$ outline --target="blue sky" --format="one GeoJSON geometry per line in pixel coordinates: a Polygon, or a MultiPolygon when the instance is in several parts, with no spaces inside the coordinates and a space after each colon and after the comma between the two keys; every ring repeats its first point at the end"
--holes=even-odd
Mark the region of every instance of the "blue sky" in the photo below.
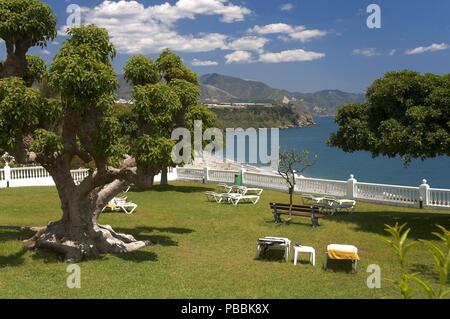
{"type": "MultiPolygon", "coordinates": [[[[61,35],[44,50],[33,49],[31,53],[37,53],[50,62],[64,39],[64,29],[68,16],[66,12],[68,4],[78,4],[82,9],[82,23],[94,22],[107,28],[120,53],[114,62],[118,73],[122,73],[123,65],[130,55],[142,53],[155,57],[162,47],[170,47],[182,56],[186,64],[200,74],[215,72],[264,82],[275,87],[293,91],[308,92],[326,89],[338,89],[351,92],[362,92],[374,80],[387,71],[405,69],[442,74],[450,72],[450,0],[394,0],[291,0],[183,0],[159,1],[47,0],[58,16],[58,26],[61,35]],[[380,5],[382,29],[368,29],[366,22],[369,15],[366,11],[368,5],[373,3],[380,5]]],[[[4,57],[4,47],[1,52],[4,57]]]]}

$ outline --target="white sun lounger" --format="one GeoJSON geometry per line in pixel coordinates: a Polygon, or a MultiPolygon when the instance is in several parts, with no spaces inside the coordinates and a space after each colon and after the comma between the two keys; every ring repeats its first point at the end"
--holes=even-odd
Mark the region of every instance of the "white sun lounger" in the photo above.
{"type": "Polygon", "coordinates": [[[237,191],[239,193],[243,195],[249,195],[253,194],[259,196],[263,193],[264,190],[260,188],[250,188],[243,186],[234,186],[234,187],[237,191]]]}
{"type": "Polygon", "coordinates": [[[127,201],[127,198],[115,198],[109,202],[102,211],[108,211],[106,210],[117,212],[117,211],[121,211],[129,215],[133,214],[134,212],[138,207],[138,205],[133,203],[129,201],[127,201]]]}
{"type": "Polygon", "coordinates": [[[324,209],[330,212],[331,216],[338,212],[342,210],[346,210],[352,213],[355,211],[356,207],[356,201],[354,200],[341,199],[341,200],[330,198],[325,198],[323,202],[318,206],[320,206],[324,209]]]}
{"type": "Polygon", "coordinates": [[[218,184],[218,187],[220,191],[224,191],[222,192],[228,194],[231,193],[233,190],[233,186],[230,186],[226,184],[218,184]]]}
{"type": "Polygon", "coordinates": [[[205,194],[207,198],[208,201],[214,201],[218,203],[222,203],[224,201],[228,201],[229,197],[230,194],[226,193],[219,194],[219,193],[208,191],[209,192],[205,192],[205,194]]]}
{"type": "Polygon", "coordinates": [[[259,202],[260,198],[260,196],[254,195],[249,195],[233,194],[229,194],[232,196],[229,196],[229,200],[232,204],[236,206],[241,202],[250,202],[255,205],[259,202]]]}

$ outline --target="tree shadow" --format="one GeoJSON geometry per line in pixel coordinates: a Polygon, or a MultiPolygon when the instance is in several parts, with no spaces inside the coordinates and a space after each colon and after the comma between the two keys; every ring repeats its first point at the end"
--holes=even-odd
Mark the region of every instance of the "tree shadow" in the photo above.
{"type": "Polygon", "coordinates": [[[150,262],[157,262],[158,260],[158,256],[156,253],[143,250],[137,250],[139,251],[128,252],[130,253],[116,254],[111,254],[114,256],[119,258],[123,260],[137,263],[150,262]]]}
{"type": "Polygon", "coordinates": [[[0,241],[12,241],[10,240],[17,241],[21,241],[26,240],[32,237],[35,233],[35,232],[28,230],[14,230],[7,229],[9,230],[0,230],[0,241]]]}
{"type": "Polygon", "coordinates": [[[402,224],[406,223],[411,230],[409,238],[414,240],[421,239],[434,240],[438,239],[431,233],[438,230],[436,225],[440,225],[450,230],[450,214],[399,212],[377,211],[379,212],[365,212],[350,214],[341,213],[328,218],[328,220],[332,220],[336,222],[352,224],[356,225],[356,230],[358,231],[372,233],[384,236],[388,236],[388,234],[385,230],[385,225],[394,225],[397,223],[402,224]]]}
{"type": "MultiPolygon", "coordinates": [[[[303,228],[312,229],[313,229],[310,219],[297,217],[296,219],[295,215],[292,220],[287,224],[284,221],[280,223],[275,223],[273,219],[267,220],[264,222],[269,225],[271,224],[275,226],[280,227],[298,226],[303,228]]],[[[320,226],[316,228],[316,229],[320,229],[320,226]]]]}
{"type": "Polygon", "coordinates": [[[202,187],[196,186],[184,186],[164,185],[157,185],[155,186],[149,190],[143,190],[136,187],[132,187],[130,190],[131,193],[142,193],[150,191],[157,192],[172,192],[189,193],[187,194],[194,193],[202,193],[208,191],[214,191],[215,189],[216,188],[206,186],[202,187]]]}
{"type": "Polygon", "coordinates": [[[23,247],[22,248],[22,249],[16,253],[11,255],[3,256],[0,255],[0,269],[3,268],[13,266],[19,266],[23,264],[24,262],[24,256],[28,250],[27,248],[23,247]]]}
{"type": "Polygon", "coordinates": [[[131,229],[119,228],[116,230],[121,233],[130,234],[138,240],[150,240],[154,245],[169,246],[178,246],[178,242],[173,240],[172,238],[166,235],[152,234],[156,232],[158,233],[181,234],[190,234],[194,232],[194,230],[185,228],[179,228],[171,227],[163,228],[153,227],[142,226],[131,229]]]}

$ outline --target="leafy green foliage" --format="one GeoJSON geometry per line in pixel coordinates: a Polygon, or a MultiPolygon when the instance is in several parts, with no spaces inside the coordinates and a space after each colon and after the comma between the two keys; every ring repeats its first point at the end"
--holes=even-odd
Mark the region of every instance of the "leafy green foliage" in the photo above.
{"type": "Polygon", "coordinates": [[[138,163],[145,165],[153,165],[157,164],[161,167],[166,167],[171,164],[171,160],[170,155],[175,144],[175,142],[170,139],[164,137],[160,137],[156,138],[152,136],[144,134],[138,138],[134,145],[133,150],[135,156],[138,163]]]}
{"type": "Polygon", "coordinates": [[[42,113],[43,110],[48,112],[47,115],[53,115],[57,112],[52,105],[48,106],[46,100],[42,98],[39,91],[35,89],[26,87],[23,80],[15,77],[0,80],[0,147],[8,150],[13,149],[15,145],[21,141],[23,134],[32,133],[34,128],[36,128],[46,113],[42,113]]]}
{"type": "Polygon", "coordinates": [[[430,74],[423,75],[419,73],[410,71],[389,72],[381,79],[374,82],[367,91],[367,103],[347,105],[340,110],[336,118],[336,122],[339,126],[339,131],[330,137],[329,144],[341,148],[346,152],[363,151],[370,151],[374,157],[382,155],[390,157],[401,156],[407,165],[413,157],[422,159],[444,155],[450,156],[450,75],[441,76],[430,74]]]}
{"type": "Polygon", "coordinates": [[[399,261],[401,272],[401,279],[396,281],[391,280],[399,289],[403,298],[410,299],[414,296],[414,290],[411,284],[413,282],[419,286],[430,299],[442,299],[450,294],[450,289],[448,289],[448,276],[450,268],[450,232],[441,226],[438,226],[442,233],[433,233],[437,238],[441,240],[444,245],[444,250],[432,241],[420,241],[426,245],[433,256],[436,270],[439,275],[439,279],[440,286],[438,291],[435,291],[431,285],[420,277],[418,273],[409,273],[406,264],[406,258],[408,253],[417,243],[414,242],[410,243],[407,242],[411,229],[406,229],[406,224],[400,225],[397,222],[395,226],[386,225],[386,230],[392,237],[392,239],[380,238],[385,242],[393,249],[397,256],[399,261]]]}
{"type": "Polygon", "coordinates": [[[23,76],[24,81],[26,82],[28,86],[30,86],[35,82],[41,82],[47,74],[47,68],[45,62],[39,56],[35,55],[28,55],[26,56],[27,62],[27,68],[23,76]]]}
{"type": "Polygon", "coordinates": [[[161,81],[161,76],[158,69],[156,65],[152,60],[148,58],[143,55],[138,55],[130,58],[126,64],[124,68],[125,74],[125,79],[129,82],[136,86],[138,85],[155,84],[161,81]]]}
{"type": "Polygon", "coordinates": [[[161,131],[162,130],[168,130],[172,127],[173,117],[182,107],[179,97],[173,89],[165,84],[160,83],[155,85],[137,86],[134,90],[134,98],[135,102],[133,108],[144,122],[148,124],[153,130],[161,131]]]}
{"type": "Polygon", "coordinates": [[[186,125],[189,130],[193,131],[194,127],[194,121],[202,121],[203,127],[208,128],[216,127],[217,117],[215,113],[204,106],[204,105],[197,103],[189,109],[186,115],[186,125]]]}
{"type": "Polygon", "coordinates": [[[197,74],[193,72],[183,65],[181,57],[178,56],[168,49],[165,49],[160,55],[156,61],[156,63],[161,74],[167,83],[169,83],[176,79],[183,80],[190,82],[197,85],[199,84],[197,74]]]}
{"type": "Polygon", "coordinates": [[[11,41],[15,43],[21,42],[26,43],[29,47],[38,45],[42,47],[46,45],[46,42],[55,38],[57,34],[56,29],[56,18],[49,5],[37,0],[2,0],[0,3],[0,37],[7,42],[11,41]]]}
{"type": "Polygon", "coordinates": [[[124,148],[120,142],[121,136],[120,126],[117,118],[112,116],[108,116],[101,119],[97,125],[98,129],[95,136],[94,141],[96,157],[107,156],[108,158],[112,158],[119,159],[124,153],[124,148]]]}
{"type": "Polygon", "coordinates": [[[200,89],[198,85],[192,83],[185,80],[175,79],[170,82],[170,85],[178,96],[183,107],[183,108],[187,109],[193,106],[196,106],[199,100],[200,96],[200,89]]]}
{"type": "Polygon", "coordinates": [[[244,108],[215,108],[210,110],[217,115],[217,124],[219,128],[224,129],[228,128],[232,122],[234,126],[246,129],[251,127],[282,128],[297,126],[301,123],[307,122],[307,118],[302,118],[292,107],[284,105],[277,106],[273,107],[257,106],[251,106],[244,108]]]}
{"type": "Polygon", "coordinates": [[[39,155],[52,156],[53,154],[62,152],[63,148],[63,143],[62,143],[60,135],[43,129],[37,129],[33,135],[33,143],[31,147],[32,151],[39,155]]]}
{"type": "Polygon", "coordinates": [[[94,101],[100,107],[111,105],[114,100],[114,95],[118,82],[111,61],[116,55],[116,51],[113,45],[109,41],[109,37],[106,30],[93,25],[70,28],[68,32],[72,37],[64,42],[59,53],[58,53],[50,67],[49,82],[52,87],[60,91],[63,98],[70,100],[77,106],[81,108],[85,108],[94,101]]]}

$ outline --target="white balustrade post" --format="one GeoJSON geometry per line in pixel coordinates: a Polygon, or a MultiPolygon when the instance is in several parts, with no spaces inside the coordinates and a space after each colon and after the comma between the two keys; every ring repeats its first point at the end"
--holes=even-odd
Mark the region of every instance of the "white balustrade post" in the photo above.
{"type": "Polygon", "coordinates": [[[356,188],[357,180],[355,179],[353,173],[351,176],[350,174],[350,178],[347,182],[347,195],[348,199],[355,199],[357,196],[356,188]]]}
{"type": "Polygon", "coordinates": [[[240,173],[241,175],[241,181],[242,185],[245,185],[245,176],[246,170],[243,164],[241,167],[240,173]]]}
{"type": "Polygon", "coordinates": [[[204,169],[203,183],[206,184],[204,183],[208,183],[209,177],[209,166],[206,166],[204,169]]]}
{"type": "Polygon", "coordinates": [[[427,180],[424,179],[419,187],[419,196],[420,196],[419,200],[420,208],[426,208],[428,205],[429,207],[430,202],[429,193],[430,195],[429,189],[430,191],[430,185],[428,185],[427,180]]]}
{"type": "Polygon", "coordinates": [[[5,163],[4,170],[4,176],[8,189],[10,185],[11,175],[11,168],[8,163],[5,163]]]}
{"type": "Polygon", "coordinates": [[[172,174],[173,178],[175,181],[178,180],[178,167],[174,167],[176,168],[173,168],[173,170],[172,174]]]}

